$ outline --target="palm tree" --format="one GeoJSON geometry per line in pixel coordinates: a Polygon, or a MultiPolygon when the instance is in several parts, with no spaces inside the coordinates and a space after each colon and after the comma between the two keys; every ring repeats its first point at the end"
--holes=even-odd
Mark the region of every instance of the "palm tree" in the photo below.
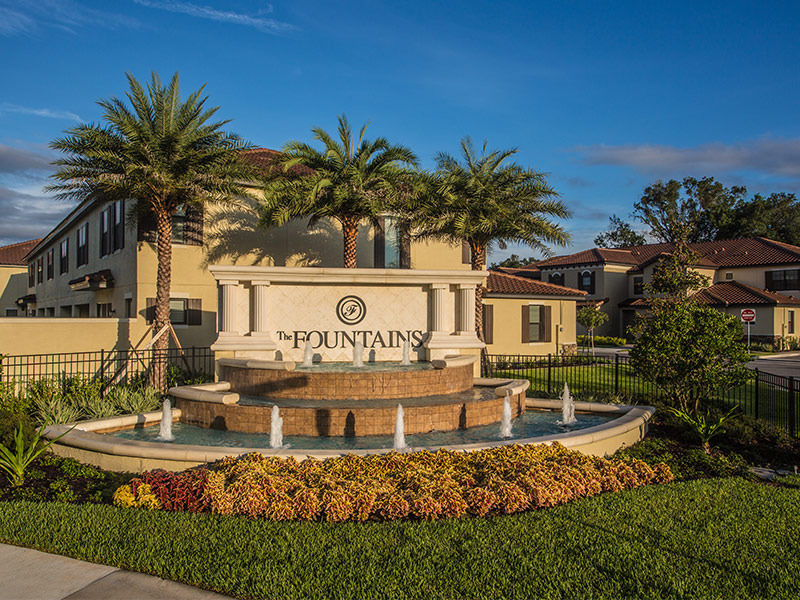
{"type": "MultiPolygon", "coordinates": [[[[442,239],[454,243],[468,243],[471,251],[471,266],[473,270],[483,270],[486,266],[487,249],[496,242],[503,249],[508,242],[520,242],[548,253],[547,242],[563,245],[569,242],[569,234],[550,219],[569,217],[569,211],[557,197],[557,192],[549,186],[543,174],[505,161],[516,153],[516,149],[487,151],[485,141],[478,157],[469,136],[460,141],[463,163],[445,153],[437,153],[434,189],[414,205],[412,219],[416,236],[442,239]]],[[[482,339],[482,306],[483,288],[476,287],[475,324],[477,335],[482,339]]]]}
{"type": "Polygon", "coordinates": [[[319,150],[299,141],[288,142],[284,147],[280,167],[271,174],[264,187],[265,200],[261,213],[261,223],[265,226],[280,226],[295,218],[310,217],[312,223],[324,218],[334,219],[341,225],[344,245],[344,268],[357,267],[357,239],[359,223],[366,219],[375,225],[401,187],[400,167],[404,165],[416,166],[416,157],[411,150],[403,146],[392,145],[383,137],[370,141],[364,138],[368,123],[362,127],[355,144],[348,119],[343,115],[338,118],[338,141],[320,127],[312,128],[314,139],[323,143],[324,148],[319,150]],[[303,171],[297,175],[299,166],[303,171]]]}
{"type": "MultiPolygon", "coordinates": [[[[207,96],[202,96],[205,85],[181,101],[178,72],[165,87],[155,71],[145,89],[131,74],[127,74],[129,89],[126,93],[128,103],[115,97],[98,101],[104,112],[101,124],[83,124],[67,131],[65,136],[52,142],[49,146],[68,155],[54,162],[59,168],[53,176],[59,183],[49,186],[62,198],[80,201],[92,200],[98,202],[133,199],[138,216],[148,215],[156,222],[158,263],[153,334],[160,332],[170,322],[169,299],[171,280],[172,234],[173,217],[179,210],[199,206],[207,202],[225,201],[248,193],[242,182],[252,179],[251,168],[240,159],[240,152],[248,146],[238,137],[221,130],[229,121],[211,121],[219,107],[206,107],[207,96]]],[[[152,379],[155,384],[162,385],[165,363],[163,359],[169,342],[169,335],[161,335],[154,345],[158,359],[154,363],[152,379]]]]}

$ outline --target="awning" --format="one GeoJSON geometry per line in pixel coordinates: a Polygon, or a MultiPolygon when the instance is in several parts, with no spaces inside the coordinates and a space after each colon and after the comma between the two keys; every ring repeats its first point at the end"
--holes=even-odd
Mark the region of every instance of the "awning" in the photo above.
{"type": "Polygon", "coordinates": [[[70,288],[74,291],[80,291],[85,290],[94,291],[102,289],[106,289],[114,287],[114,279],[110,270],[106,269],[97,272],[88,274],[78,278],[69,281],[70,288]]]}
{"type": "Polygon", "coordinates": [[[16,302],[17,305],[23,308],[30,304],[36,304],[36,294],[29,294],[24,296],[17,299],[16,302]]]}

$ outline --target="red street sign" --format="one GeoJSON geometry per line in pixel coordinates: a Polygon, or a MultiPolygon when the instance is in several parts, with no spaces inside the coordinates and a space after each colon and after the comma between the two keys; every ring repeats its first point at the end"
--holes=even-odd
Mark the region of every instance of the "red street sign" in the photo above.
{"type": "Polygon", "coordinates": [[[751,309],[742,309],[740,315],[741,321],[747,323],[754,323],[756,320],[756,314],[755,310],[751,309]]]}

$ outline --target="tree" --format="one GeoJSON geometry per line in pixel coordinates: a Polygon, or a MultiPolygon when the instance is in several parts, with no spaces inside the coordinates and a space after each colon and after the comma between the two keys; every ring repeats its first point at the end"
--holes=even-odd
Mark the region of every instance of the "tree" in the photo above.
{"type": "Polygon", "coordinates": [[[500,267],[519,268],[534,264],[539,260],[533,257],[522,258],[516,254],[512,254],[508,257],[499,263],[492,263],[490,268],[493,269],[500,267]]]}
{"type": "Polygon", "coordinates": [[[594,244],[599,247],[604,248],[624,248],[646,244],[646,238],[642,235],[634,230],[630,224],[624,221],[616,215],[612,215],[609,219],[609,229],[594,238],[594,244]]]}
{"type": "Polygon", "coordinates": [[[738,203],[734,209],[731,220],[718,231],[717,239],[729,239],[761,236],[795,245],[800,245],[800,202],[793,193],[772,193],[767,198],[757,193],[752,199],[738,203]]]}
{"type": "MultiPolygon", "coordinates": [[[[436,155],[437,170],[432,183],[433,193],[425,194],[415,207],[413,222],[417,236],[437,238],[456,243],[468,242],[471,253],[471,266],[473,270],[485,270],[488,247],[494,242],[503,247],[509,242],[523,243],[547,253],[546,243],[567,244],[570,236],[552,218],[566,218],[570,214],[542,173],[506,161],[518,151],[514,149],[487,151],[485,141],[478,156],[469,137],[461,140],[461,161],[443,152],[436,155]]],[[[479,285],[476,289],[475,320],[476,333],[481,337],[483,288],[479,285]]]]}
{"type": "Polygon", "coordinates": [[[652,236],[661,242],[675,243],[681,240],[689,242],[711,241],[718,238],[719,232],[725,230],[733,218],[733,211],[746,192],[746,188],[738,187],[725,188],[722,184],[709,177],[698,180],[688,176],[681,182],[672,179],[666,182],[658,181],[645,189],[642,198],[634,204],[634,216],[648,227],[652,236]]]}
{"type": "Polygon", "coordinates": [[[669,404],[688,414],[698,416],[702,403],[711,400],[712,396],[743,384],[751,377],[751,371],[745,367],[750,358],[742,340],[742,328],[737,318],[711,307],[700,305],[690,299],[674,301],[653,299],[650,315],[639,319],[632,329],[637,342],[630,352],[631,365],[636,373],[652,383],[663,393],[669,404]]]}
{"type": "MultiPolygon", "coordinates": [[[[97,102],[104,109],[103,124],[83,124],[67,131],[66,136],[51,142],[51,147],[68,155],[54,162],[60,169],[52,176],[60,183],[50,186],[60,197],[80,201],[135,200],[138,215],[149,215],[156,223],[158,256],[155,313],[153,333],[157,335],[170,322],[169,297],[171,281],[172,229],[173,216],[181,209],[201,206],[208,202],[221,202],[248,194],[243,182],[251,178],[251,169],[239,156],[247,146],[238,136],[222,131],[229,121],[212,121],[218,107],[206,107],[208,96],[202,96],[205,85],[181,101],[178,72],[165,87],[155,71],[145,89],[131,74],[127,75],[130,90],[126,92],[127,102],[115,97],[97,102]]],[[[159,359],[154,361],[153,382],[161,386],[165,370],[164,354],[169,342],[169,335],[161,335],[154,344],[159,359]]]]}
{"type": "Polygon", "coordinates": [[[340,222],[344,241],[343,262],[345,268],[355,268],[357,264],[357,240],[359,223],[365,220],[377,225],[378,218],[387,211],[392,201],[399,193],[403,180],[401,166],[416,166],[416,156],[409,148],[391,144],[383,137],[370,141],[364,138],[368,124],[362,127],[355,143],[348,119],[343,115],[338,118],[338,140],[318,126],[312,129],[314,139],[323,143],[321,151],[299,141],[291,141],[284,146],[280,167],[264,182],[265,201],[261,209],[261,223],[265,226],[280,226],[296,218],[308,217],[313,222],[327,217],[340,222]],[[286,177],[290,170],[298,166],[306,167],[308,174],[302,176],[286,177]]]}
{"type": "Polygon", "coordinates": [[[580,309],[577,313],[576,319],[578,323],[587,329],[591,341],[592,355],[595,356],[594,335],[594,331],[596,328],[601,326],[609,320],[609,315],[606,313],[599,310],[599,307],[593,307],[587,306],[580,309]]]}

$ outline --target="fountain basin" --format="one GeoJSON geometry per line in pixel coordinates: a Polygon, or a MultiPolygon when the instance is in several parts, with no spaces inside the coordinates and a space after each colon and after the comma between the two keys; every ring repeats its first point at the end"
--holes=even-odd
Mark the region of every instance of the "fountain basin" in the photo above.
{"type": "MultiPolygon", "coordinates": [[[[215,461],[228,456],[237,456],[253,452],[302,460],[308,458],[324,459],[345,454],[366,455],[390,451],[392,442],[391,435],[386,439],[387,447],[375,448],[344,447],[337,449],[313,449],[293,447],[291,438],[285,439],[291,447],[279,449],[270,449],[265,435],[263,445],[235,447],[165,443],[125,439],[102,434],[107,432],[144,427],[157,426],[161,417],[161,412],[93,420],[81,423],[50,447],[55,453],[109,470],[139,472],[158,468],[177,471],[215,461]]],[[[612,454],[622,447],[631,445],[643,439],[647,431],[647,423],[655,412],[654,407],[575,402],[579,423],[583,413],[606,415],[612,418],[602,424],[559,433],[528,437],[516,436],[510,439],[461,444],[419,445],[410,444],[406,451],[447,449],[458,451],[470,451],[510,444],[558,443],[588,455],[605,456],[612,454]]],[[[560,401],[528,398],[526,404],[528,410],[551,410],[555,419],[560,408],[560,401]]],[[[69,425],[47,426],[42,435],[51,440],[69,429],[69,425]]],[[[176,420],[183,419],[180,410],[175,408],[173,415],[176,420]]]]}

